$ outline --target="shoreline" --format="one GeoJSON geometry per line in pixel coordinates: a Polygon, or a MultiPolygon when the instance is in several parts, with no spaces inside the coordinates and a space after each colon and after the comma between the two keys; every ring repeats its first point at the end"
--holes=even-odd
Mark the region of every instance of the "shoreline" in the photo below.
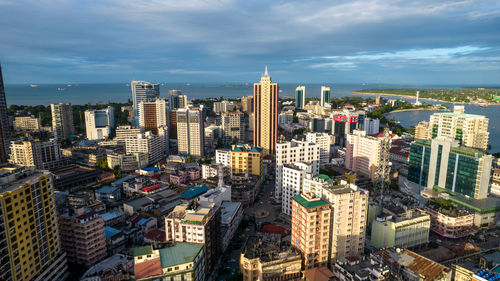
{"type": "Polygon", "coordinates": [[[423,108],[405,109],[401,109],[388,112],[383,115],[388,114],[389,114],[401,112],[416,111],[449,111],[449,109],[440,109],[432,107],[429,108],[423,108]]]}
{"type": "MultiPolygon", "coordinates": [[[[416,96],[404,95],[393,94],[387,93],[382,93],[362,92],[358,92],[354,91],[352,92],[353,94],[366,95],[391,96],[405,98],[416,99],[416,96]]],[[[466,102],[456,102],[446,101],[430,98],[423,98],[419,97],[420,100],[425,100],[444,103],[461,105],[459,104],[468,105],[472,105],[481,106],[481,104],[466,102]]],[[[500,105],[500,103],[495,103],[489,102],[484,105],[489,106],[496,106],[500,105]]]]}

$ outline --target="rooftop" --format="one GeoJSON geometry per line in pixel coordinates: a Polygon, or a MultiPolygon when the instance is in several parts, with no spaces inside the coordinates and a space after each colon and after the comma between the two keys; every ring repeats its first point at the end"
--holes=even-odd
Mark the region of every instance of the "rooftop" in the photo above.
{"type": "Polygon", "coordinates": [[[150,255],[153,254],[153,250],[151,245],[146,246],[138,247],[134,248],[133,253],[134,257],[146,255],[150,255]]]}
{"type": "Polygon", "coordinates": [[[176,243],[173,247],[164,248],[159,250],[161,263],[161,267],[165,268],[186,263],[193,262],[203,248],[203,244],[180,243],[176,243]]]}
{"type": "Polygon", "coordinates": [[[180,196],[187,199],[191,199],[201,194],[202,194],[208,190],[208,187],[205,185],[198,185],[200,186],[195,186],[183,192],[180,196]]]}
{"type": "Polygon", "coordinates": [[[328,205],[330,205],[329,203],[319,198],[312,198],[310,199],[305,197],[301,194],[299,194],[292,197],[292,199],[296,201],[301,205],[306,208],[310,208],[328,205]]]}
{"type": "Polygon", "coordinates": [[[328,183],[334,182],[333,181],[328,175],[323,174],[319,174],[314,177],[317,178],[318,178],[323,180],[328,183]]]}
{"type": "Polygon", "coordinates": [[[103,186],[95,191],[98,193],[109,194],[114,192],[118,189],[120,188],[118,187],[107,186],[103,186]]]}
{"type": "Polygon", "coordinates": [[[333,272],[331,271],[326,267],[318,267],[320,268],[315,268],[304,270],[303,273],[305,280],[310,281],[327,281],[331,280],[334,276],[333,272]]]}
{"type": "Polygon", "coordinates": [[[105,234],[106,238],[110,238],[116,235],[121,233],[121,231],[112,227],[108,226],[105,226],[104,229],[105,234]]]}

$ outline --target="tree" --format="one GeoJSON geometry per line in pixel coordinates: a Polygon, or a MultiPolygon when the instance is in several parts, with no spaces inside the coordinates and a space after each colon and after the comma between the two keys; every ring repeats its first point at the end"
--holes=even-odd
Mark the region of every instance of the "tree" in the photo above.
{"type": "Polygon", "coordinates": [[[108,163],[107,164],[107,159],[103,158],[101,158],[97,160],[97,167],[102,170],[105,171],[105,170],[109,170],[108,163]]]}
{"type": "Polygon", "coordinates": [[[113,171],[113,175],[114,173],[115,178],[120,178],[122,177],[122,173],[119,165],[115,165],[117,166],[114,166],[113,171]]]}

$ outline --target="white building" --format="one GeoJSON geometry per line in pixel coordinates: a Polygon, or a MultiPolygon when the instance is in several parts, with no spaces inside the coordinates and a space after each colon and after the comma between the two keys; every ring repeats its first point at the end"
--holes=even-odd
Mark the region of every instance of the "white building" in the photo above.
{"type": "Polygon", "coordinates": [[[129,138],[134,138],[138,136],[136,135],[142,134],[144,131],[140,128],[127,125],[123,126],[118,126],[116,129],[116,135],[114,139],[117,143],[125,143],[125,140],[129,138]]]}
{"type": "Polygon", "coordinates": [[[48,169],[57,166],[62,157],[58,142],[55,138],[48,141],[35,141],[31,140],[27,141],[12,141],[10,144],[10,157],[9,162],[15,164],[25,166],[34,166],[38,169],[48,169]]]}
{"type": "Polygon", "coordinates": [[[199,108],[189,107],[177,110],[177,130],[178,150],[179,154],[190,155],[194,157],[200,158],[204,156],[204,122],[203,105],[199,108]]]}
{"type": "Polygon", "coordinates": [[[304,179],[307,173],[311,173],[312,167],[311,163],[297,162],[296,163],[283,165],[282,170],[282,212],[290,216],[291,216],[292,206],[292,197],[302,192],[303,179],[304,179]]]}
{"type": "Polygon", "coordinates": [[[53,131],[54,133],[54,137],[58,139],[65,139],[73,135],[74,135],[73,113],[71,103],[59,103],[57,104],[51,104],[52,124],[53,131]]]}
{"type": "Polygon", "coordinates": [[[331,143],[330,145],[331,137],[329,134],[325,133],[307,133],[306,136],[306,140],[309,142],[318,144],[320,149],[320,165],[328,164],[329,163],[330,155],[330,151],[331,143]]]}
{"type": "Polygon", "coordinates": [[[40,123],[39,118],[37,118],[30,116],[26,116],[22,117],[15,117],[14,120],[13,124],[14,130],[19,131],[36,131],[40,130],[40,123]]]}
{"type": "Polygon", "coordinates": [[[229,112],[234,110],[236,106],[233,101],[222,100],[224,101],[219,102],[215,102],[213,105],[213,111],[218,114],[225,112],[229,112]]]}
{"type": "Polygon", "coordinates": [[[166,151],[165,148],[166,139],[167,135],[155,135],[149,132],[137,135],[135,138],[127,138],[125,142],[126,148],[126,154],[143,153],[149,154],[148,155],[149,164],[155,164],[163,159],[166,151]]]}
{"type": "Polygon", "coordinates": [[[371,136],[367,136],[365,131],[358,130],[354,130],[352,134],[347,135],[345,162],[345,166],[346,168],[359,174],[367,176],[374,182],[377,178],[377,173],[380,167],[382,152],[382,146],[384,139],[371,136]]]}
{"type": "Polygon", "coordinates": [[[276,148],[276,179],[275,196],[276,200],[281,200],[282,196],[282,169],[285,164],[292,164],[298,162],[302,162],[311,163],[311,173],[315,174],[319,174],[320,150],[320,145],[307,141],[292,140],[288,142],[277,143],[276,148]]]}
{"type": "Polygon", "coordinates": [[[149,82],[143,81],[131,81],[132,100],[133,104],[134,113],[134,117],[138,123],[139,118],[139,114],[138,110],[140,102],[148,102],[156,100],[160,95],[160,86],[158,83],[154,84],[149,82]]]}
{"type": "Polygon", "coordinates": [[[217,176],[218,172],[218,168],[216,165],[208,164],[202,164],[201,166],[202,178],[205,179],[217,176]]]}
{"type": "Polygon", "coordinates": [[[321,96],[320,105],[323,107],[330,103],[331,97],[331,92],[330,87],[322,86],[321,89],[321,96]]]}
{"type": "Polygon", "coordinates": [[[294,116],[293,111],[289,110],[289,111],[282,112],[280,113],[278,119],[279,117],[278,123],[279,125],[284,124],[289,124],[293,123],[293,118],[294,116]]]}
{"type": "Polygon", "coordinates": [[[105,109],[85,110],[86,135],[88,140],[100,140],[108,138],[114,126],[114,108],[110,106],[105,109]]]}
{"type": "Polygon", "coordinates": [[[217,164],[221,164],[225,167],[231,167],[232,165],[232,160],[231,151],[227,149],[217,149],[216,152],[216,157],[215,159],[217,164]]]}
{"type": "Polygon", "coordinates": [[[146,153],[136,153],[128,154],[116,153],[112,153],[107,155],[108,168],[112,169],[116,166],[120,166],[121,171],[133,171],[142,168],[146,167],[149,163],[149,155],[146,153]]]}
{"type": "Polygon", "coordinates": [[[365,131],[367,135],[371,135],[379,133],[380,129],[380,121],[379,119],[366,117],[364,121],[364,131],[365,131]]]}

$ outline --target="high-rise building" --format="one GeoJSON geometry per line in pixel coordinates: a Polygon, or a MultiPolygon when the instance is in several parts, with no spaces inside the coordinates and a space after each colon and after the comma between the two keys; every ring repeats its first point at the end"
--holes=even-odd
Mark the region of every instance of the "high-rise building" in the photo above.
{"type": "Polygon", "coordinates": [[[292,205],[293,201],[292,198],[296,195],[302,193],[303,187],[303,180],[306,176],[306,174],[311,174],[312,170],[312,166],[310,162],[309,163],[303,162],[295,162],[297,163],[283,165],[281,170],[282,184],[282,212],[287,215],[292,216],[292,205]]]}
{"type": "Polygon", "coordinates": [[[103,217],[93,211],[85,210],[83,207],[75,212],[67,213],[60,215],[58,220],[61,237],[61,244],[63,249],[66,253],[67,258],[70,263],[79,264],[90,266],[100,261],[105,258],[107,253],[105,233],[104,228],[105,226],[103,217]]]}
{"type": "Polygon", "coordinates": [[[278,98],[279,92],[278,83],[272,83],[271,78],[269,75],[266,67],[264,75],[261,78],[260,83],[254,83],[254,142],[254,146],[262,147],[265,155],[274,155],[276,151],[278,120],[278,98]]]}
{"type": "Polygon", "coordinates": [[[245,143],[245,117],[243,113],[239,111],[235,111],[233,112],[226,112],[222,114],[222,127],[224,138],[226,143],[231,143],[234,139],[238,143],[245,143]]]}
{"type": "Polygon", "coordinates": [[[27,280],[63,280],[67,278],[67,267],[65,254],[61,249],[59,233],[57,222],[55,201],[53,190],[53,179],[49,172],[36,170],[32,167],[11,166],[2,168],[0,180],[0,235],[0,244],[2,249],[0,253],[0,280],[22,281],[27,280]]]}
{"type": "Polygon", "coordinates": [[[87,139],[92,140],[99,140],[108,138],[114,126],[114,107],[109,106],[105,109],[86,110],[85,115],[86,131],[87,139]]]}
{"type": "Polygon", "coordinates": [[[128,154],[140,153],[144,153],[148,154],[149,165],[155,164],[164,158],[166,150],[166,136],[164,131],[160,131],[158,135],[153,134],[150,132],[146,132],[127,139],[125,140],[126,152],[128,154]]]}
{"type": "Polygon", "coordinates": [[[332,116],[333,122],[332,126],[333,144],[344,147],[346,140],[346,135],[351,134],[354,130],[359,129],[363,129],[364,121],[366,115],[365,111],[355,110],[350,110],[346,109],[344,110],[336,110],[332,112],[332,116]]]}
{"type": "Polygon", "coordinates": [[[258,147],[252,147],[249,145],[233,145],[231,152],[231,169],[232,175],[255,175],[261,177],[263,176],[263,156],[262,149],[258,147]]]}
{"type": "Polygon", "coordinates": [[[73,120],[73,114],[72,107],[70,103],[59,103],[57,104],[51,104],[52,121],[52,125],[54,136],[58,139],[65,139],[75,134],[73,120]]]}
{"type": "Polygon", "coordinates": [[[410,156],[408,174],[408,180],[420,186],[429,189],[437,187],[447,191],[471,197],[475,199],[482,199],[487,197],[490,181],[493,157],[486,154],[481,150],[460,146],[458,140],[444,137],[436,137],[431,141],[415,140],[410,147],[410,156]]]}
{"type": "Polygon", "coordinates": [[[292,164],[298,162],[311,163],[311,174],[319,174],[320,152],[320,146],[314,143],[306,141],[292,140],[288,142],[278,143],[276,146],[276,177],[275,196],[276,200],[282,200],[282,169],[285,164],[292,164]]]}
{"type": "Polygon", "coordinates": [[[136,138],[139,134],[143,133],[143,129],[142,131],[141,128],[135,127],[128,125],[124,125],[122,126],[118,126],[116,129],[116,135],[114,139],[116,141],[119,143],[125,143],[126,138],[136,138]]]}
{"type": "Polygon", "coordinates": [[[15,117],[14,120],[13,124],[14,130],[19,131],[36,131],[40,130],[40,119],[32,116],[24,116],[22,117],[15,117]]]}
{"type": "Polygon", "coordinates": [[[10,141],[11,134],[8,116],[7,113],[7,106],[5,94],[5,90],[3,80],[1,65],[0,66],[0,163],[6,163],[8,160],[8,152],[10,141]]]}
{"type": "Polygon", "coordinates": [[[149,82],[143,81],[137,81],[133,80],[131,83],[132,98],[134,113],[134,117],[137,122],[139,119],[139,113],[138,109],[141,102],[151,102],[156,100],[160,95],[160,84],[154,84],[149,82]]]}
{"type": "Polygon", "coordinates": [[[177,128],[178,150],[179,153],[189,155],[200,158],[204,156],[204,118],[203,105],[199,108],[190,107],[177,110],[177,128]]]}
{"type": "Polygon", "coordinates": [[[380,120],[376,118],[372,118],[366,117],[364,121],[364,127],[363,125],[364,130],[368,136],[369,135],[378,134],[380,131],[380,120]]]}
{"type": "Polygon", "coordinates": [[[177,111],[175,110],[169,110],[168,113],[168,117],[169,139],[177,139],[177,111]]]}
{"type": "Polygon", "coordinates": [[[315,143],[319,145],[320,155],[320,165],[324,165],[329,163],[330,153],[330,141],[331,139],[329,134],[323,133],[307,133],[306,135],[306,139],[308,142],[315,143]]]}
{"type": "Polygon", "coordinates": [[[248,114],[253,112],[253,96],[245,96],[247,97],[242,97],[241,100],[242,111],[248,114]]]}
{"type": "Polygon", "coordinates": [[[331,92],[330,87],[322,86],[321,89],[321,97],[320,104],[323,108],[327,103],[330,103],[331,97],[331,92]]]}
{"type": "Polygon", "coordinates": [[[298,86],[295,91],[295,104],[296,108],[300,108],[300,109],[304,108],[305,104],[305,86],[298,86]]]}
{"type": "Polygon", "coordinates": [[[373,182],[377,180],[382,159],[382,155],[384,147],[383,145],[384,139],[371,136],[367,136],[365,131],[358,130],[354,130],[352,134],[348,134],[347,137],[345,159],[345,167],[350,170],[362,175],[369,177],[373,182]]]}
{"type": "Polygon", "coordinates": [[[187,95],[182,95],[180,90],[170,90],[169,93],[169,108],[171,111],[174,110],[182,108],[184,108],[189,105],[188,104],[187,95]]]}
{"type": "Polygon", "coordinates": [[[426,121],[422,121],[418,123],[418,124],[415,128],[415,139],[426,140],[431,139],[431,132],[429,124],[430,123],[426,121]]]}
{"type": "Polygon", "coordinates": [[[452,138],[458,140],[460,145],[484,150],[486,151],[488,145],[489,135],[488,129],[489,119],[482,115],[466,114],[465,115],[463,106],[454,106],[454,113],[448,112],[440,112],[432,114],[430,118],[429,127],[431,134],[428,139],[440,136],[452,138]]]}
{"type": "Polygon", "coordinates": [[[155,134],[158,134],[158,128],[167,126],[167,102],[163,99],[157,99],[152,102],[143,102],[139,103],[139,126],[145,131],[151,131],[155,134]]]}
{"type": "Polygon", "coordinates": [[[9,162],[15,164],[25,166],[33,166],[39,169],[51,169],[58,166],[62,158],[59,145],[56,139],[52,139],[48,141],[23,140],[17,141],[12,141],[10,148],[10,157],[9,162]]]}
{"type": "Polygon", "coordinates": [[[302,252],[304,259],[304,265],[306,269],[317,267],[324,267],[328,266],[330,237],[330,218],[331,216],[330,203],[325,201],[311,193],[302,193],[292,197],[293,201],[292,208],[291,244],[302,252]]]}

